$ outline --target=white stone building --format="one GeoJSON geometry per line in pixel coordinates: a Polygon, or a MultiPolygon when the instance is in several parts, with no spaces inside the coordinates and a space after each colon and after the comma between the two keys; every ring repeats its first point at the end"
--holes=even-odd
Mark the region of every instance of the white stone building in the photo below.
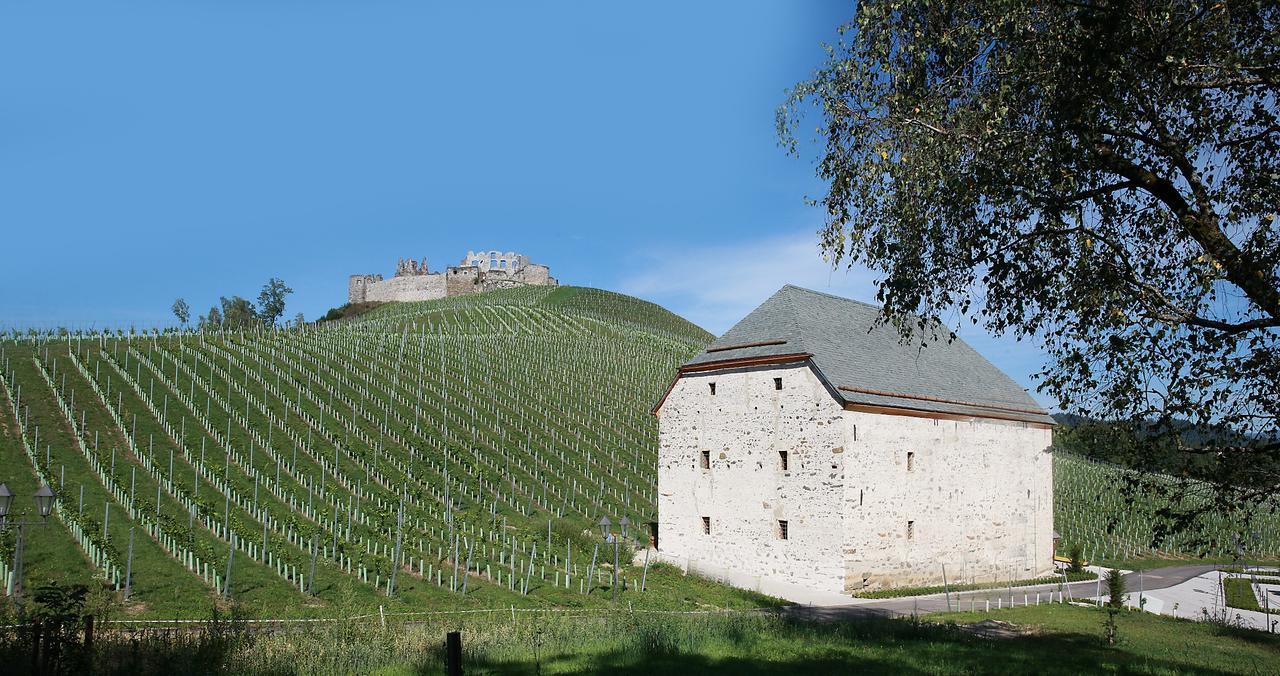
{"type": "Polygon", "coordinates": [[[1053,539],[1052,419],[1018,385],[963,342],[903,343],[894,326],[876,326],[879,307],[787,285],[683,367],[654,413],[659,417],[658,491],[659,501],[658,553],[665,561],[745,587],[777,592],[780,586],[840,595],[883,587],[929,585],[957,581],[1030,578],[1052,571],[1053,539]]]}

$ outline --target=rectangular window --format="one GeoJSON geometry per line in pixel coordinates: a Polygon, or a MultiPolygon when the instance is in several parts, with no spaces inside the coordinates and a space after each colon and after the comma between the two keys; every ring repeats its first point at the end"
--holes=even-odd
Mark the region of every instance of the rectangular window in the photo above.
{"type": "Polygon", "coordinates": [[[708,536],[711,532],[711,520],[709,516],[701,516],[702,521],[703,533],[708,536]]]}
{"type": "Polygon", "coordinates": [[[914,470],[914,452],[909,451],[907,454],[906,463],[906,467],[909,472],[914,470]]]}
{"type": "Polygon", "coordinates": [[[716,383],[714,382],[710,382],[709,385],[710,394],[711,396],[715,396],[716,392],[716,383]]]}
{"type": "Polygon", "coordinates": [[[788,539],[789,534],[788,531],[788,521],[784,520],[778,520],[778,538],[784,540],[788,539]]]}
{"type": "Polygon", "coordinates": [[[912,520],[907,522],[907,528],[906,535],[908,540],[913,540],[914,536],[914,521],[912,520]]]}
{"type": "Polygon", "coordinates": [[[710,469],[710,451],[703,450],[700,455],[701,469],[710,469]]]}
{"type": "Polygon", "coordinates": [[[774,382],[775,390],[782,390],[782,377],[774,377],[774,382]]]}
{"type": "Polygon", "coordinates": [[[778,451],[779,459],[779,468],[783,471],[789,471],[789,462],[788,451],[778,451]]]}

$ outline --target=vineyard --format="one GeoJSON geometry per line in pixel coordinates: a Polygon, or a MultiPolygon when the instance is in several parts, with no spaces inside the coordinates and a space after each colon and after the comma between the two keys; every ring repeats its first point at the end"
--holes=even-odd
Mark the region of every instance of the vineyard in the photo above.
{"type": "MultiPolygon", "coordinates": [[[[1142,558],[1176,558],[1197,556],[1223,558],[1234,557],[1237,537],[1249,557],[1273,559],[1280,555],[1280,515],[1268,506],[1246,507],[1230,517],[1218,510],[1210,510],[1182,528],[1175,528],[1172,519],[1159,513],[1168,500],[1167,489],[1174,488],[1173,479],[1144,476],[1141,482],[1133,471],[1060,451],[1054,457],[1055,527],[1063,538],[1060,553],[1077,544],[1086,559],[1103,561],[1142,558]],[[1125,490],[1130,483],[1136,487],[1132,490],[1125,490]]],[[[1198,500],[1206,500],[1208,491],[1196,491],[1197,485],[1193,482],[1187,495],[1174,508],[1183,512],[1196,508],[1198,500]]]]}
{"type": "MultiPolygon", "coordinates": [[[[53,486],[59,496],[48,528],[28,528],[26,576],[73,575],[86,568],[153,614],[189,613],[213,598],[233,599],[250,608],[292,609],[301,615],[334,603],[414,608],[445,605],[591,605],[612,596],[612,545],[604,545],[595,524],[603,516],[632,524],[623,543],[619,590],[632,605],[755,604],[760,600],[630,560],[634,543],[646,542],[656,500],[651,476],[655,422],[648,412],[675,368],[710,338],[700,329],[653,305],[618,295],[582,289],[530,288],[381,309],[357,321],[293,331],[135,335],[63,335],[7,341],[3,346],[3,468],[17,505],[34,491],[37,481],[53,486]]],[[[14,544],[12,528],[5,540],[5,582],[14,544]]]]}
{"type": "MultiPolygon", "coordinates": [[[[102,581],[136,616],[200,616],[217,599],[272,617],[318,615],[337,607],[386,607],[389,612],[445,607],[588,606],[610,603],[613,595],[633,607],[752,606],[769,601],[631,557],[647,540],[655,512],[656,420],[648,413],[676,369],[711,339],[704,331],[655,305],[617,294],[573,287],[536,287],[379,308],[357,319],[290,330],[152,334],[86,333],[11,337],[0,344],[0,475],[23,508],[41,482],[56,490],[55,512],[46,525],[25,529],[25,580],[102,581]],[[615,586],[612,549],[595,524],[605,516],[623,541],[615,586]]],[[[1059,530],[1098,558],[1148,550],[1154,521],[1149,508],[1124,502],[1111,468],[1064,456],[1057,466],[1059,530]]],[[[0,582],[13,593],[15,528],[0,541],[0,582]]],[[[1274,520],[1264,529],[1268,554],[1280,551],[1274,520]]],[[[1233,525],[1221,522],[1211,536],[1221,550],[1233,525]]]]}

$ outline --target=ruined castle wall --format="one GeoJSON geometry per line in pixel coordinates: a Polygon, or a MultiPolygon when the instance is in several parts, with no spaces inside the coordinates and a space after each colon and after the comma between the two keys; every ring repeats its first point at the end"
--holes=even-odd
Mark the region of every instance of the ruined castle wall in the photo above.
{"type": "Polygon", "coordinates": [[[439,299],[447,295],[445,275],[429,274],[396,277],[368,285],[366,292],[366,301],[397,302],[407,302],[439,299]]]}
{"type": "Polygon", "coordinates": [[[466,295],[480,291],[479,283],[480,275],[478,269],[473,267],[449,267],[446,272],[446,292],[448,296],[466,295]]]}
{"type": "Polygon", "coordinates": [[[541,264],[528,264],[518,270],[513,277],[518,281],[530,285],[555,285],[556,282],[550,275],[549,267],[541,264]]]}
{"type": "Polygon", "coordinates": [[[364,275],[352,275],[349,277],[348,292],[348,302],[353,304],[366,302],[367,298],[367,290],[368,286],[374,283],[379,282],[384,278],[379,274],[366,274],[364,275]]]}

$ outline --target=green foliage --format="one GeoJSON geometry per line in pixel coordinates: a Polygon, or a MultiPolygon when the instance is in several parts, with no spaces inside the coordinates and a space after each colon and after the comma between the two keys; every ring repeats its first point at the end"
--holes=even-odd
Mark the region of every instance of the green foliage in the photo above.
{"type": "Polygon", "coordinates": [[[171,308],[172,312],[181,324],[185,325],[188,321],[190,317],[190,307],[186,301],[182,298],[178,298],[174,302],[171,308]]]}
{"type": "Polygon", "coordinates": [[[1181,557],[1232,557],[1238,533],[1257,533],[1248,539],[1249,556],[1268,557],[1280,556],[1280,516],[1254,500],[1225,506],[1214,501],[1211,484],[1159,474],[1145,474],[1118,466],[1087,460],[1067,452],[1054,453],[1055,526],[1065,541],[1082,545],[1085,560],[1133,569],[1142,563],[1131,561],[1136,558],[1175,559],[1181,557]],[[1194,518],[1179,522],[1174,513],[1192,514],[1194,518]]]}
{"type": "MultiPolygon", "coordinates": [[[[1042,340],[1052,360],[1041,374],[1042,388],[1064,411],[1145,431],[1139,454],[1159,456],[1178,443],[1186,426],[1224,430],[1180,457],[1211,481],[1219,496],[1211,500],[1182,500],[1191,487],[1176,487],[1169,503],[1184,510],[1225,509],[1260,496],[1274,501],[1280,481],[1280,331],[1280,228],[1275,215],[1280,194],[1280,58],[1272,37],[1280,28],[1280,5],[1270,2],[1063,3],[1022,0],[981,2],[872,0],[860,3],[815,77],[798,85],[779,115],[781,138],[792,147],[804,112],[816,108],[824,148],[817,174],[830,186],[820,201],[828,216],[821,244],[830,261],[864,264],[881,275],[877,295],[890,319],[928,339],[938,316],[969,316],[989,329],[1042,340]]],[[[1169,513],[1171,526],[1183,526],[1185,513],[1169,513]]]]}
{"type": "Polygon", "coordinates": [[[285,297],[293,292],[292,288],[288,287],[281,279],[272,277],[264,286],[258,297],[258,306],[261,320],[268,325],[273,325],[284,315],[285,307],[285,297]]]}
{"type": "Polygon", "coordinates": [[[1069,556],[1070,560],[1068,570],[1071,573],[1078,573],[1082,572],[1084,568],[1083,564],[1082,547],[1079,543],[1073,543],[1069,550],[1069,556]]]}
{"type": "Polygon", "coordinates": [[[1107,590],[1107,605],[1113,608],[1123,608],[1124,604],[1125,586],[1123,575],[1120,570],[1112,568],[1107,570],[1105,578],[1107,590]]]}

